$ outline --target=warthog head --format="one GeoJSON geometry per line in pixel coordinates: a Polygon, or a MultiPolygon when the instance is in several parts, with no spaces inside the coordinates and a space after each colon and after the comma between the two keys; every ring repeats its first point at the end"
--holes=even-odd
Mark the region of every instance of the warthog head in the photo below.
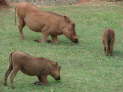
{"type": "Polygon", "coordinates": [[[65,22],[66,20],[63,30],[63,34],[71,40],[72,42],[77,43],[79,42],[78,38],[75,31],[75,23],[74,23],[66,16],[64,16],[65,22]]]}
{"type": "Polygon", "coordinates": [[[61,68],[56,61],[55,65],[54,63],[51,71],[51,76],[56,80],[60,80],[60,72],[61,68]]]}

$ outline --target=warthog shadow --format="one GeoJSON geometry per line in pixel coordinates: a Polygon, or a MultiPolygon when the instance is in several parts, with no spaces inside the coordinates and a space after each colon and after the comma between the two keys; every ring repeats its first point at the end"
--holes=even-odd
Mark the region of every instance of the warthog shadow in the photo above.
{"type": "Polygon", "coordinates": [[[123,58],[123,52],[121,51],[117,51],[119,50],[113,52],[113,56],[120,57],[118,58],[123,58]]]}

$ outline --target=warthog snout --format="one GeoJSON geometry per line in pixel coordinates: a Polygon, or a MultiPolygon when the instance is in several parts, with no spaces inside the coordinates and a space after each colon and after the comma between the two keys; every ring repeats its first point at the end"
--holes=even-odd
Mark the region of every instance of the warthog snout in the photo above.
{"type": "Polygon", "coordinates": [[[72,42],[77,43],[79,43],[79,40],[78,39],[74,39],[73,41],[72,39],[72,42]]]}
{"type": "Polygon", "coordinates": [[[61,79],[60,76],[56,78],[56,80],[60,80],[61,79]]]}

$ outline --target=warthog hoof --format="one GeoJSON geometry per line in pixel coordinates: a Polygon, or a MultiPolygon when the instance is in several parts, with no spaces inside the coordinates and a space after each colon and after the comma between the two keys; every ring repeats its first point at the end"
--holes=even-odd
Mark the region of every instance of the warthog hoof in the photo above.
{"type": "Polygon", "coordinates": [[[39,81],[37,81],[32,84],[36,85],[41,85],[43,84],[39,81]]]}
{"type": "Polygon", "coordinates": [[[43,41],[40,40],[34,40],[34,41],[39,43],[43,41]]]}
{"type": "Polygon", "coordinates": [[[71,42],[78,43],[79,43],[79,40],[77,39],[76,39],[71,42]]]}

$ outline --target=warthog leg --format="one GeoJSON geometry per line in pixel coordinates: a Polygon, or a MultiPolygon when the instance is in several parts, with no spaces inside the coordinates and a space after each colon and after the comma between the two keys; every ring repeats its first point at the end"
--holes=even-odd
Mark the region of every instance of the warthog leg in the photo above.
{"type": "Polygon", "coordinates": [[[104,41],[104,50],[107,57],[109,53],[109,48],[108,43],[104,41]]]}
{"type": "Polygon", "coordinates": [[[24,20],[21,18],[19,18],[19,22],[18,27],[20,34],[20,39],[23,40],[24,40],[23,27],[24,29],[25,24],[24,20]]]}
{"type": "Polygon", "coordinates": [[[48,83],[47,76],[48,75],[44,76],[38,76],[39,81],[34,82],[35,85],[46,85],[48,83]]]}
{"type": "Polygon", "coordinates": [[[39,81],[37,81],[32,84],[36,85],[41,85],[43,84],[39,81]]]}
{"type": "Polygon", "coordinates": [[[106,47],[104,45],[104,51],[106,54],[106,47]]]}
{"type": "Polygon", "coordinates": [[[4,81],[4,82],[5,87],[7,85],[7,81],[8,77],[12,70],[12,65],[9,65],[9,67],[5,74],[4,81]]]}
{"type": "Polygon", "coordinates": [[[110,48],[109,51],[111,57],[113,54],[113,43],[110,44],[110,48]]]}
{"type": "Polygon", "coordinates": [[[40,43],[43,42],[50,42],[50,40],[48,40],[48,38],[49,34],[44,33],[43,35],[43,39],[37,40],[33,40],[40,43]]]}
{"type": "Polygon", "coordinates": [[[109,54],[109,47],[107,45],[106,50],[106,56],[110,55],[109,54]]]}
{"type": "Polygon", "coordinates": [[[11,73],[10,72],[10,76],[11,88],[15,88],[13,84],[13,81],[16,75],[19,70],[19,68],[17,67],[13,67],[13,69],[11,73]]]}
{"type": "Polygon", "coordinates": [[[40,82],[44,85],[48,84],[47,75],[42,76],[40,78],[40,82]]]}
{"type": "Polygon", "coordinates": [[[51,35],[52,41],[54,43],[58,43],[58,39],[57,35],[51,35]]]}

